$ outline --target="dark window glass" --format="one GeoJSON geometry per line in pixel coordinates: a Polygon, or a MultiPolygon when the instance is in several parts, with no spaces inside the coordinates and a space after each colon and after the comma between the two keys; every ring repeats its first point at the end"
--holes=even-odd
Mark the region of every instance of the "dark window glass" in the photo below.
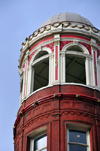
{"type": "Polygon", "coordinates": [[[86,80],[85,67],[85,58],[83,58],[76,56],[70,55],[66,55],[66,82],[72,82],[77,83],[86,84],[86,80]]]}
{"type": "Polygon", "coordinates": [[[34,69],[34,81],[33,86],[34,84],[33,88],[33,92],[34,91],[40,88],[48,85],[49,81],[49,59],[45,59],[47,60],[44,60],[36,64],[34,67],[35,71],[34,69]]]}
{"type": "Polygon", "coordinates": [[[38,137],[38,138],[34,140],[34,151],[36,151],[40,149],[41,149],[41,151],[47,151],[47,148],[44,147],[47,147],[47,135],[42,135],[44,136],[38,137]],[[42,148],[43,148],[44,149],[42,149],[42,148]]]}
{"type": "Polygon", "coordinates": [[[43,56],[48,54],[48,52],[46,51],[40,51],[36,56],[34,60],[35,60],[43,56]]]}
{"type": "Polygon", "coordinates": [[[78,131],[70,130],[69,133],[69,142],[81,143],[86,144],[87,144],[86,136],[86,132],[78,131]]]}
{"type": "Polygon", "coordinates": [[[83,52],[79,47],[75,46],[72,46],[68,48],[67,51],[74,51],[79,52],[83,52]]]}
{"type": "Polygon", "coordinates": [[[76,145],[70,144],[69,146],[69,150],[72,151],[87,151],[87,147],[85,146],[80,145],[76,145]]]}

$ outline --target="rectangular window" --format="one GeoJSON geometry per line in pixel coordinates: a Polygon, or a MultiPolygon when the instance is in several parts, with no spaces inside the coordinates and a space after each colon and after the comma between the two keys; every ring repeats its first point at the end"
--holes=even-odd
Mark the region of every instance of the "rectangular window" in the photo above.
{"type": "Polygon", "coordinates": [[[76,151],[80,150],[83,151],[87,151],[87,146],[88,148],[86,136],[86,132],[79,131],[73,130],[69,130],[69,143],[68,141],[69,146],[69,150],[72,151],[76,151]]]}
{"type": "Polygon", "coordinates": [[[90,151],[90,145],[89,141],[90,143],[89,134],[89,128],[88,126],[79,124],[80,125],[76,124],[72,123],[74,124],[68,124],[67,133],[67,151],[90,151]]]}
{"type": "Polygon", "coordinates": [[[45,133],[45,135],[37,137],[38,138],[34,139],[34,151],[47,151],[47,135],[45,133]]]}
{"type": "Polygon", "coordinates": [[[43,127],[42,127],[34,131],[28,135],[30,142],[30,147],[29,151],[47,151],[47,127],[45,126],[43,127]]]}

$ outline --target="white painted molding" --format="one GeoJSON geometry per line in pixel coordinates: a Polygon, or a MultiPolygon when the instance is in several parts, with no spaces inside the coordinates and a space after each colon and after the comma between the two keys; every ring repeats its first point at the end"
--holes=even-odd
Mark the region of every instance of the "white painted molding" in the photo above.
{"type": "MultiPolygon", "coordinates": [[[[37,50],[36,53],[35,52],[31,59],[30,63],[31,65],[34,60],[37,54],[41,51],[47,51],[49,55],[51,53],[52,53],[51,49],[46,47],[44,47],[42,48],[37,50]]],[[[45,56],[46,56],[46,55],[45,54],[45,56]]],[[[41,56],[41,58],[42,58],[42,57],[41,56]]]]}
{"type": "Polygon", "coordinates": [[[63,51],[67,51],[68,48],[73,46],[77,46],[84,52],[82,53],[89,54],[89,52],[86,47],[79,43],[75,41],[76,42],[70,42],[70,43],[65,45],[62,50],[63,51]]]}

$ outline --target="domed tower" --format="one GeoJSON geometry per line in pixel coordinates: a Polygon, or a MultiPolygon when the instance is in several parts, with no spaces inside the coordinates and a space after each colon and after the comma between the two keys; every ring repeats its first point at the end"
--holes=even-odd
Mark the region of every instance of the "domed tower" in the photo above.
{"type": "Polygon", "coordinates": [[[73,13],[60,13],[55,15],[46,21],[41,25],[39,29],[34,32],[27,38],[26,38],[24,43],[22,43],[22,47],[19,62],[20,86],[20,106],[17,114],[17,118],[14,124],[14,145],[15,151],[83,151],[100,151],[100,31],[96,28],[93,25],[89,20],[80,15],[73,13]]]}

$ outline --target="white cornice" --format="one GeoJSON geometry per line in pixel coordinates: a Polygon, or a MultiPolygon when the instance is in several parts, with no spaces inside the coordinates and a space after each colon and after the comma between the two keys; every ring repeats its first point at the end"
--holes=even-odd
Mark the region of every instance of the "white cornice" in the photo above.
{"type": "MultiPolygon", "coordinates": [[[[93,37],[93,39],[98,39],[96,40],[100,41],[100,31],[94,27],[91,27],[84,24],[76,23],[69,23],[63,22],[65,23],[55,23],[52,25],[48,25],[39,29],[32,34],[31,34],[29,38],[26,38],[24,43],[22,43],[23,47],[22,45],[21,53],[20,57],[19,62],[21,61],[25,51],[28,51],[26,50],[30,48],[29,47],[33,45],[36,41],[41,39],[42,38],[46,36],[48,37],[55,34],[56,32],[57,34],[64,33],[70,33],[79,34],[87,36],[93,37]]],[[[100,45],[99,47],[96,43],[95,45],[91,43],[91,45],[92,45],[97,48],[100,49],[100,45]]],[[[84,40],[80,40],[80,42],[84,42],[88,44],[90,44],[89,42],[84,40]]],[[[40,44],[40,46],[41,46],[48,43],[48,42],[43,42],[45,43],[44,44],[40,44]]],[[[37,47],[34,48],[37,49],[38,49],[38,45],[37,47]]],[[[56,38],[53,39],[56,40],[56,38]]],[[[61,39],[59,38],[58,38],[59,40],[61,39]]],[[[75,38],[75,39],[79,39],[77,38],[75,38]]],[[[74,41],[74,37],[73,39],[74,41]]],[[[50,42],[49,40],[49,42],[49,44],[50,42]]],[[[70,38],[69,39],[70,41],[70,38]]]]}
{"type": "Polygon", "coordinates": [[[76,33],[80,33],[84,35],[84,34],[94,36],[92,37],[98,38],[99,41],[100,37],[100,31],[94,27],[89,27],[89,26],[76,23],[75,25],[75,22],[73,26],[73,23],[67,23],[67,26],[66,23],[60,23],[59,26],[56,22],[55,24],[49,26],[52,27],[47,30],[47,25],[46,27],[42,27],[42,32],[40,32],[41,29],[38,30],[31,35],[29,39],[28,37],[25,41],[25,43],[23,43],[23,48],[21,49],[25,49],[28,45],[29,43],[29,46],[33,43],[39,39],[43,37],[51,34],[55,33],[59,32],[57,33],[64,32],[69,32],[73,33],[72,32],[76,33]]]}

